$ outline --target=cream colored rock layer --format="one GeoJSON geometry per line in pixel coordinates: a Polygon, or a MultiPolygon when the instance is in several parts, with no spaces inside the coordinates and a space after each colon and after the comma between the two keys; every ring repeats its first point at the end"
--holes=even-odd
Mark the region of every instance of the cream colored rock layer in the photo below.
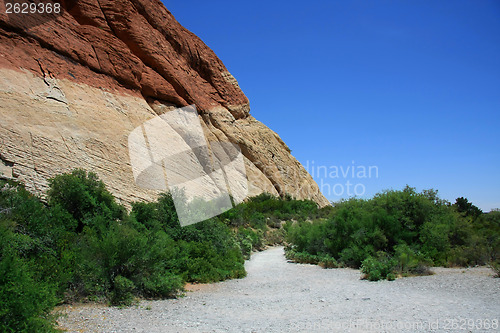
{"type": "MultiPolygon", "coordinates": [[[[156,116],[159,110],[168,111],[169,107],[155,101],[154,110],[138,93],[121,94],[66,80],[38,77],[27,71],[16,71],[8,69],[0,69],[0,170],[4,175],[11,176],[25,183],[28,189],[37,194],[43,195],[47,189],[49,177],[78,168],[82,168],[96,172],[116,197],[127,206],[133,201],[154,199],[159,194],[155,191],[141,189],[135,184],[128,154],[127,140],[130,132],[144,122],[156,116]]],[[[287,192],[298,198],[311,198],[323,206],[328,203],[321,194],[316,184],[300,164],[289,154],[289,150],[277,135],[252,117],[237,120],[222,106],[202,115],[202,125],[209,141],[228,141],[239,144],[245,157],[246,172],[249,182],[249,196],[265,192],[275,194],[287,192]]]]}

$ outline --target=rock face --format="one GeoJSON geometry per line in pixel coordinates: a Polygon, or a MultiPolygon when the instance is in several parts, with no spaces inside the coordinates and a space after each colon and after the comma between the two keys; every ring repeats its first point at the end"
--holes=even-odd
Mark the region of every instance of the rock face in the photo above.
{"type": "Polygon", "coordinates": [[[127,137],[132,130],[151,118],[178,107],[194,104],[198,111],[205,135],[209,141],[231,142],[238,145],[243,153],[249,185],[250,195],[266,192],[282,195],[288,193],[297,198],[310,198],[322,206],[329,204],[310,175],[290,153],[289,149],[279,136],[249,114],[249,101],[240,89],[236,80],[212,51],[196,36],[181,26],[159,0],[100,0],[62,1],[62,13],[42,20],[34,14],[26,16],[5,13],[5,0],[0,0],[0,171],[6,176],[20,180],[33,192],[43,195],[47,188],[48,179],[59,173],[79,167],[96,172],[116,197],[125,204],[138,200],[152,200],[158,194],[154,191],[141,189],[134,182],[127,147],[127,137]]]}

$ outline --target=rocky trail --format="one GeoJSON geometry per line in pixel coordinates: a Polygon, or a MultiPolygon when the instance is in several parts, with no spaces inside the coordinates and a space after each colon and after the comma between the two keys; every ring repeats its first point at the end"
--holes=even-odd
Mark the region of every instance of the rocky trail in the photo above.
{"type": "Polygon", "coordinates": [[[98,305],[67,306],[59,309],[63,314],[59,320],[60,327],[71,332],[286,332],[499,332],[500,308],[500,279],[493,278],[490,268],[454,269],[435,268],[432,276],[403,278],[392,281],[371,282],[360,279],[360,270],[346,269],[323,269],[317,266],[288,263],[284,257],[283,247],[276,247],[253,255],[246,265],[248,275],[245,279],[227,281],[215,284],[190,286],[184,298],[156,301],[142,301],[139,305],[126,308],[109,307],[98,305]]]}

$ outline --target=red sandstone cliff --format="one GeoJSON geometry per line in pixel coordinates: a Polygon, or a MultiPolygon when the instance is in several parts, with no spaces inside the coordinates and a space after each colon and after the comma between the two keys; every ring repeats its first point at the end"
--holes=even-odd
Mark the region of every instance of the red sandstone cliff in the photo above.
{"type": "Polygon", "coordinates": [[[44,193],[47,185],[47,179],[58,173],[80,167],[95,171],[105,181],[116,196],[126,203],[136,200],[149,200],[155,196],[154,192],[140,189],[134,183],[127,151],[127,135],[144,121],[176,107],[194,104],[199,111],[206,136],[212,141],[229,141],[239,145],[244,155],[251,196],[264,191],[276,194],[289,193],[298,198],[311,198],[322,206],[328,204],[311,177],[290,153],[288,148],[278,135],[249,115],[249,101],[240,89],[236,80],[212,51],[196,36],[181,26],[159,0],[97,0],[61,1],[63,11],[58,15],[46,16],[5,14],[5,0],[0,0],[0,159],[0,171],[24,182],[31,191],[44,193]]]}

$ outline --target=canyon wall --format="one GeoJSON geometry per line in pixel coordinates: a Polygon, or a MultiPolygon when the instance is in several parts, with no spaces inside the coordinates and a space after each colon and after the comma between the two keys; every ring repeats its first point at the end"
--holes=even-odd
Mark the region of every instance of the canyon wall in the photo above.
{"type": "Polygon", "coordinates": [[[152,200],[158,195],[157,191],[140,188],[135,183],[130,163],[127,138],[134,129],[150,119],[179,107],[194,105],[197,109],[204,133],[209,142],[230,142],[237,145],[243,154],[250,195],[267,192],[277,195],[288,193],[299,199],[312,199],[322,206],[329,204],[312,178],[298,161],[290,154],[290,150],[277,134],[250,115],[250,104],[237,82],[210,48],[192,33],[180,25],[159,0],[101,0],[61,1],[61,13],[47,16],[5,14],[5,0],[0,0],[0,163],[0,173],[23,182],[31,192],[44,196],[49,178],[79,167],[97,173],[116,197],[126,205],[138,200],[152,200]]]}

